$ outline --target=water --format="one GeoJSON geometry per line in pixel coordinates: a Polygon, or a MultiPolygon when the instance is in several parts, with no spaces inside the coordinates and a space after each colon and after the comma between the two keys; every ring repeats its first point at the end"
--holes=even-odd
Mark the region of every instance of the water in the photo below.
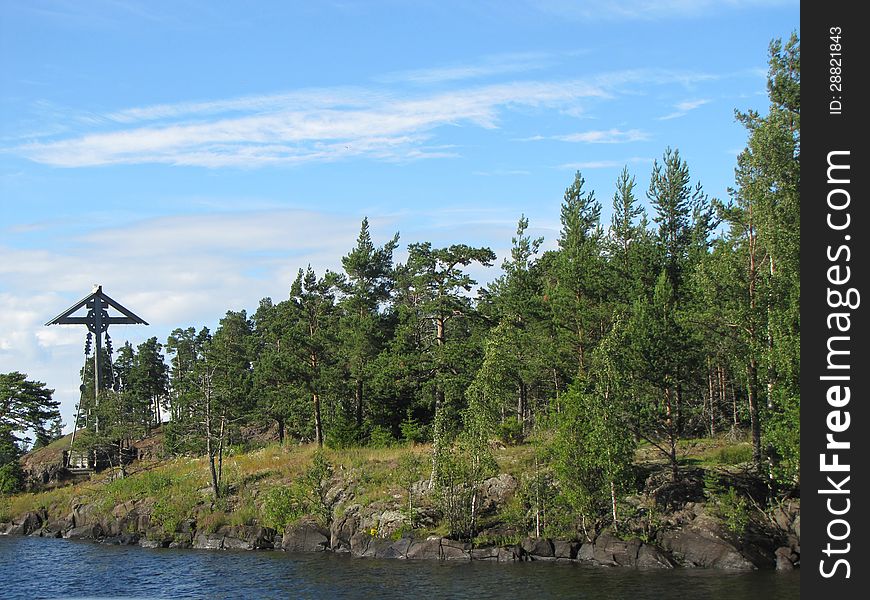
{"type": "Polygon", "coordinates": [[[156,550],[49,539],[0,536],[0,598],[33,600],[45,598],[197,598],[209,599],[272,598],[312,599],[393,598],[425,600],[507,598],[529,599],[570,598],[597,600],[658,600],[676,598],[715,600],[790,600],[799,597],[799,573],[752,572],[733,573],[711,570],[690,570],[656,571],[540,563],[496,564],[361,559],[329,554],[288,554],[281,552],[231,552],[180,550],[156,550]]]}

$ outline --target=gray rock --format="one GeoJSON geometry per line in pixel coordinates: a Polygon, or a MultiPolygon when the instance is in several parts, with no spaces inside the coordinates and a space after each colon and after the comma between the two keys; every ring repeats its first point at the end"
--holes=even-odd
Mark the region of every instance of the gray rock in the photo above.
{"type": "Polygon", "coordinates": [[[193,540],[192,547],[198,549],[218,550],[223,549],[224,535],[219,533],[214,533],[210,534],[202,532],[197,534],[193,540]]]}
{"type": "Polygon", "coordinates": [[[380,537],[391,537],[402,529],[406,522],[406,518],[401,512],[394,510],[387,510],[376,516],[376,523],[377,535],[380,537]]]}
{"type": "Polygon", "coordinates": [[[553,546],[554,556],[558,559],[568,559],[572,560],[577,558],[579,544],[576,542],[557,540],[553,542],[553,546]]]}
{"type": "Polygon", "coordinates": [[[597,562],[603,565],[636,566],[637,563],[638,553],[642,543],[639,539],[635,538],[628,540],[621,540],[608,533],[603,533],[595,539],[594,548],[593,559],[597,562]]]}
{"type": "Polygon", "coordinates": [[[469,543],[452,540],[445,538],[441,538],[441,556],[443,560],[452,561],[471,560],[471,546],[469,543]]]}
{"type": "Polygon", "coordinates": [[[273,549],[274,530],[270,528],[243,525],[230,527],[221,528],[219,531],[225,535],[224,546],[225,549],[245,549],[249,550],[260,549],[273,549]]]}
{"type": "Polygon", "coordinates": [[[406,552],[406,558],[414,560],[429,560],[441,558],[441,539],[436,537],[431,537],[425,540],[414,540],[409,546],[406,552]]]}
{"type": "Polygon", "coordinates": [[[12,535],[23,535],[25,536],[37,533],[41,530],[43,522],[43,516],[36,512],[31,511],[26,513],[19,519],[13,520],[12,527],[8,529],[7,534],[12,535]]]}
{"type": "Polygon", "coordinates": [[[739,550],[732,544],[715,536],[709,532],[690,529],[663,532],[659,537],[661,546],[687,567],[705,567],[735,570],[753,570],[757,567],[741,554],[739,550]]]}
{"type": "Polygon", "coordinates": [[[330,542],[329,533],[317,522],[309,519],[286,527],[282,537],[282,542],[281,546],[283,550],[291,552],[321,552],[329,549],[330,542]]]}
{"type": "Polygon", "coordinates": [[[342,516],[333,520],[330,530],[329,546],[335,551],[340,552],[349,552],[351,549],[351,539],[355,533],[359,530],[360,519],[358,513],[360,505],[354,505],[347,508],[342,516]]]}
{"type": "Polygon", "coordinates": [[[516,562],[522,560],[522,549],[518,546],[498,547],[497,560],[501,563],[505,563],[516,562]]]}
{"type": "Polygon", "coordinates": [[[518,485],[517,481],[512,475],[503,473],[495,477],[490,478],[484,481],[481,486],[481,498],[480,509],[481,513],[485,513],[490,512],[504,505],[515,493],[518,485]]]}
{"type": "Polygon", "coordinates": [[[63,536],[68,539],[94,539],[94,540],[102,538],[104,534],[102,527],[97,523],[94,524],[81,526],[73,528],[66,532],[67,533],[63,536]]]}
{"type": "Polygon", "coordinates": [[[355,556],[363,556],[365,553],[373,537],[367,532],[363,531],[358,531],[351,537],[350,544],[350,552],[355,556]]]}
{"type": "Polygon", "coordinates": [[[553,542],[549,539],[543,538],[525,538],[521,543],[522,550],[527,554],[536,558],[555,558],[553,542]]]}
{"type": "Polygon", "coordinates": [[[491,547],[487,548],[473,548],[471,551],[471,560],[476,561],[484,560],[485,561],[498,561],[500,548],[496,547],[491,547]]]}
{"type": "Polygon", "coordinates": [[[663,552],[654,546],[643,544],[638,551],[636,566],[640,568],[649,568],[647,569],[658,568],[671,569],[676,566],[671,559],[663,552]]]}
{"type": "Polygon", "coordinates": [[[160,540],[151,539],[147,538],[141,538],[139,541],[139,546],[143,548],[148,548],[152,549],[157,548],[161,548],[162,544],[160,540]]]}
{"type": "Polygon", "coordinates": [[[775,552],[776,560],[776,571],[789,571],[794,570],[796,561],[800,558],[790,547],[779,547],[775,552]]]}
{"type": "Polygon", "coordinates": [[[578,560],[587,561],[594,561],[594,556],[595,548],[593,542],[584,542],[580,547],[578,551],[577,558],[578,560]]]}

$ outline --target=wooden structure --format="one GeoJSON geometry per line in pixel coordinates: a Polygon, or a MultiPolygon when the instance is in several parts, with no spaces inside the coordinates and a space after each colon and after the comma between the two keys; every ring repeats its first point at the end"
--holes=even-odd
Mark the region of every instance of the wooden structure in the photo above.
{"type": "MultiPolygon", "coordinates": [[[[104,293],[101,285],[94,285],[93,292],[45,324],[46,326],[74,324],[87,326],[89,339],[92,334],[95,340],[94,365],[94,405],[98,407],[100,391],[104,385],[101,379],[103,355],[102,348],[102,336],[107,333],[110,324],[136,324],[149,325],[145,321],[104,293]],[[86,314],[75,316],[81,309],[87,309],[86,314]],[[120,314],[110,314],[110,308],[120,314]]],[[[65,457],[67,466],[71,468],[73,461],[79,469],[90,469],[90,458],[71,450],[79,420],[81,401],[76,410],[76,421],[69,451],[65,457]]],[[[99,422],[96,418],[94,424],[97,433],[99,433],[99,422]]],[[[87,344],[86,354],[90,351],[87,344]]]]}

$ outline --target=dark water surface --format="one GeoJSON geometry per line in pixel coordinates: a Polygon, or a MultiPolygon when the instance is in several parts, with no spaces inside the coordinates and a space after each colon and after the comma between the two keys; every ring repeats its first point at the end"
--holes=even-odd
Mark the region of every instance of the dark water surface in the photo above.
{"type": "Polygon", "coordinates": [[[342,599],[346,598],[459,599],[512,598],[527,600],[555,598],[650,600],[673,598],[709,600],[789,600],[799,597],[799,574],[774,572],[732,573],[710,570],[640,570],[540,563],[495,564],[361,559],[327,554],[287,554],[283,552],[233,552],[182,550],[156,550],[49,539],[0,536],[0,598],[18,599],[65,598],[261,598],[342,599]]]}

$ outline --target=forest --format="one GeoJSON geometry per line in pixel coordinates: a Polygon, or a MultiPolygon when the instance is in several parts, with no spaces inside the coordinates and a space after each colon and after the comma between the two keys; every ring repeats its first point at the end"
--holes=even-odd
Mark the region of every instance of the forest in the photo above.
{"type": "MultiPolygon", "coordinates": [[[[528,219],[521,214],[499,277],[484,285],[472,278],[468,267],[498,265],[492,249],[461,244],[435,248],[431,242],[408,242],[406,262],[396,262],[399,233],[378,246],[364,218],[355,245],[350,239],[339,272],[300,268],[285,299],[264,298],[252,310],[228,311],[214,331],[193,325],[175,329],[165,341],[152,338],[135,347],[103,344],[106,388],[94,393],[93,360],[84,359],[80,428],[90,425],[77,439],[77,446],[118,453],[125,440],[140,438],[161,426],[167,454],[206,456],[215,497],[221,493],[222,459],[230,447],[246,443],[246,431],[270,427],[282,443],[310,442],[333,448],[431,443],[431,482],[481,479],[491,468],[491,443],[540,445],[541,468],[552,476],[564,504],[579,514],[616,516],[617,499],[632,486],[631,464],[639,446],[655,450],[677,479],[681,467],[677,444],[686,438],[725,436],[752,441],[751,467],[785,489],[799,486],[800,332],[799,237],[800,145],[800,47],[797,35],[770,43],[767,110],[736,110],[735,117],[746,128],[747,142],[734,167],[734,184],[727,199],[711,198],[695,180],[679,149],[667,147],[653,165],[648,189],[642,191],[627,166],[607,192],[588,189],[580,171],[568,184],[560,205],[560,230],[555,249],[542,252],[543,239],[530,236],[528,219]],[[602,203],[613,206],[610,222],[602,222],[602,203]]],[[[12,439],[15,425],[4,413],[0,427],[4,440],[12,439]]]]}

